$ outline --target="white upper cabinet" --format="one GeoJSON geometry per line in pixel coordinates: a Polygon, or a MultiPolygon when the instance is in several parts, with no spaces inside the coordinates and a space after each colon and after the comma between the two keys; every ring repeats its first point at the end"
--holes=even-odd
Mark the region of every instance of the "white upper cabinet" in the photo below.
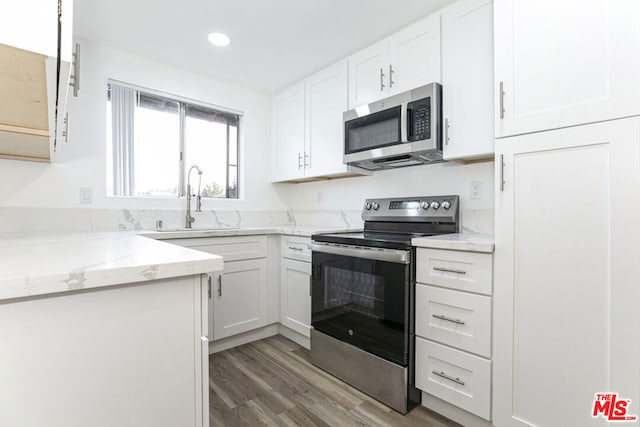
{"type": "Polygon", "coordinates": [[[460,0],[442,11],[442,66],[444,125],[443,155],[446,160],[479,158],[493,156],[494,149],[493,66],[493,9],[491,0],[460,0]]]}
{"type": "Polygon", "coordinates": [[[348,85],[348,69],[346,61],[342,61],[308,78],[305,83],[306,87],[305,154],[306,152],[305,177],[329,175],[346,172],[347,168],[343,162],[344,145],[343,140],[343,124],[342,113],[348,109],[347,101],[348,85]]]}
{"type": "Polygon", "coordinates": [[[349,109],[355,108],[355,106],[366,104],[381,98],[388,94],[389,50],[388,38],[354,54],[349,59],[349,109]]]}
{"type": "Polygon", "coordinates": [[[435,13],[411,25],[389,37],[389,96],[398,93],[433,82],[441,82],[440,45],[440,13],[435,13]]]}
{"type": "Polygon", "coordinates": [[[496,136],[501,137],[600,121],[640,114],[640,6],[637,0],[565,0],[560,2],[551,0],[495,0],[495,57],[496,136]]]}
{"type": "Polygon", "coordinates": [[[347,110],[348,78],[347,60],[335,64],[311,76],[305,80],[273,96],[272,103],[272,182],[285,181],[308,180],[317,178],[351,173],[343,161],[343,131],[342,113],[347,110]]]}
{"type": "Polygon", "coordinates": [[[440,82],[440,14],[433,14],[411,25],[389,37],[349,57],[349,109],[419,86],[433,82],[440,82]]]}
{"type": "Polygon", "coordinates": [[[272,158],[272,181],[280,181],[303,178],[304,174],[305,109],[305,88],[304,83],[299,83],[278,94],[274,95],[272,99],[272,148],[271,152],[272,158]]]}

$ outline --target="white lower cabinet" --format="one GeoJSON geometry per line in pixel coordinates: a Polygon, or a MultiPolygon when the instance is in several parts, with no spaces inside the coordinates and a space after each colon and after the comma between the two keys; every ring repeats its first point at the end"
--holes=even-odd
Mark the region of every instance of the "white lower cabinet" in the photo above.
{"type": "Polygon", "coordinates": [[[281,241],[280,288],[280,305],[281,309],[280,318],[281,324],[306,337],[310,337],[311,311],[310,280],[311,276],[311,253],[308,247],[310,241],[309,237],[291,236],[282,236],[281,241]]]}
{"type": "Polygon", "coordinates": [[[269,299],[269,275],[267,246],[267,235],[249,235],[249,236],[215,237],[167,240],[171,243],[209,253],[216,254],[224,257],[224,271],[209,275],[208,279],[209,313],[209,340],[218,340],[265,326],[269,323],[268,309],[269,299]]]}
{"type": "Polygon", "coordinates": [[[420,247],[417,251],[415,312],[416,362],[415,382],[418,389],[453,406],[454,412],[445,415],[464,424],[485,425],[491,420],[492,312],[492,253],[436,249],[420,247]]]}
{"type": "Polygon", "coordinates": [[[491,364],[490,360],[476,356],[427,340],[416,337],[416,387],[476,415],[488,420],[490,419],[491,385],[491,364]]]}
{"type": "Polygon", "coordinates": [[[631,399],[628,415],[640,415],[640,285],[640,117],[630,118],[503,139],[496,142],[496,152],[504,165],[502,171],[497,161],[497,177],[504,177],[496,192],[494,350],[494,422],[496,427],[537,426],[608,426],[606,419],[592,417],[595,393],[618,393],[618,399],[631,399]]]}
{"type": "Polygon", "coordinates": [[[266,325],[267,307],[267,260],[263,258],[225,263],[223,272],[214,275],[212,284],[213,334],[213,339],[217,340],[261,327],[266,325]]]}
{"type": "Polygon", "coordinates": [[[307,337],[310,337],[311,309],[310,284],[311,268],[311,264],[307,262],[290,259],[281,259],[281,323],[293,330],[307,337]]]}

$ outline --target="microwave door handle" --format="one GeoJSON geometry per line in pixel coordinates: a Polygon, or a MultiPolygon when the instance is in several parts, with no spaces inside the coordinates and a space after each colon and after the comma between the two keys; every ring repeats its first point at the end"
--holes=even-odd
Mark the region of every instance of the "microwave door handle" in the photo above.
{"type": "Polygon", "coordinates": [[[411,129],[409,123],[410,117],[408,116],[409,110],[408,102],[404,102],[406,103],[402,103],[401,110],[401,119],[400,117],[401,125],[401,143],[409,142],[408,138],[410,134],[411,129]]]}

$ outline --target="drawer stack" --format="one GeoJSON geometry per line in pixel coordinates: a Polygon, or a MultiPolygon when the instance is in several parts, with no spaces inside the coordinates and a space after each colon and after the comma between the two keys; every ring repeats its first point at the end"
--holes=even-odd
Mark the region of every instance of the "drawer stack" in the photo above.
{"type": "Polygon", "coordinates": [[[491,420],[491,398],[492,262],[492,254],[488,253],[422,248],[418,248],[416,274],[416,351],[416,387],[451,404],[459,407],[486,420],[491,420]]]}

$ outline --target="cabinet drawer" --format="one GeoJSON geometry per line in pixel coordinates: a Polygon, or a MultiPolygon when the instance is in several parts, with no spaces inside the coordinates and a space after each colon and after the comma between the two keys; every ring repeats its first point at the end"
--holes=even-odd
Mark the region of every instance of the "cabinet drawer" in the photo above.
{"type": "Polygon", "coordinates": [[[492,254],[418,248],[416,273],[417,281],[421,283],[440,286],[449,288],[488,295],[492,293],[492,254]]]}
{"type": "Polygon", "coordinates": [[[254,236],[222,237],[169,240],[170,242],[178,245],[213,254],[223,256],[225,262],[250,259],[265,258],[267,255],[267,237],[264,235],[256,235],[254,236]]]}
{"type": "Polygon", "coordinates": [[[491,419],[490,409],[491,401],[491,364],[489,360],[460,351],[420,338],[416,336],[416,387],[463,409],[487,420],[491,419]]]}
{"type": "Polygon", "coordinates": [[[491,298],[486,296],[478,295],[419,284],[416,287],[416,335],[436,341],[486,357],[491,357],[491,298]]]}
{"type": "Polygon", "coordinates": [[[310,238],[297,236],[285,236],[287,235],[281,237],[281,257],[302,261],[311,262],[311,252],[309,248],[310,238]]]}

